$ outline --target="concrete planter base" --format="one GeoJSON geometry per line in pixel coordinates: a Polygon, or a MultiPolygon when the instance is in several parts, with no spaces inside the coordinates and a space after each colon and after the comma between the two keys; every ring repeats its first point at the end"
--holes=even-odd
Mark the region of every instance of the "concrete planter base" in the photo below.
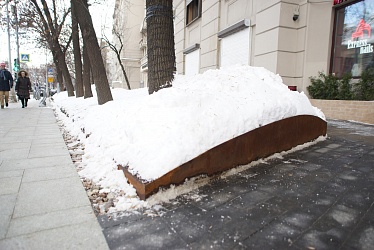
{"type": "Polygon", "coordinates": [[[326,118],[330,119],[347,120],[354,121],[371,124],[374,124],[374,101],[358,101],[336,100],[328,100],[310,99],[311,104],[316,107],[320,109],[325,114],[326,118]]]}

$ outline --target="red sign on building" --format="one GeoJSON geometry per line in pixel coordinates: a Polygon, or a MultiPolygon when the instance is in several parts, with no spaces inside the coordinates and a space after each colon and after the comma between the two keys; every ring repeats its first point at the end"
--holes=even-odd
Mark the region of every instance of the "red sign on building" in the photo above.
{"type": "Polygon", "coordinates": [[[334,5],[340,4],[347,1],[349,0],[334,0],[334,5]]]}
{"type": "Polygon", "coordinates": [[[363,39],[364,37],[364,31],[366,31],[366,34],[369,39],[371,36],[371,26],[368,24],[367,24],[362,18],[358,25],[355,32],[352,33],[352,35],[351,39],[354,40],[355,38],[359,38],[363,39]]]}
{"type": "Polygon", "coordinates": [[[369,39],[371,38],[371,26],[364,21],[364,19],[361,19],[356,28],[354,32],[352,32],[350,41],[348,39],[347,49],[354,49],[359,48],[360,54],[362,54],[373,53],[374,51],[373,45],[369,43],[369,39]]]}

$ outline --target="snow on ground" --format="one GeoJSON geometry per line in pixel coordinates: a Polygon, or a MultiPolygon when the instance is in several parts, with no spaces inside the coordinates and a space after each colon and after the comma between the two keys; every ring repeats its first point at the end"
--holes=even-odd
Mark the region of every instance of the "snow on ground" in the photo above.
{"type": "Polygon", "coordinates": [[[127,211],[155,204],[207,183],[207,178],[194,178],[181,187],[173,187],[167,191],[170,195],[155,195],[145,202],[139,200],[133,187],[127,183],[122,171],[117,170],[117,165],[129,166],[129,170],[143,179],[151,181],[158,178],[184,163],[194,158],[213,147],[256,128],[289,117],[306,114],[326,119],[320,110],[312,106],[305,94],[289,90],[280,77],[263,68],[244,66],[236,66],[225,69],[208,71],[202,74],[191,77],[177,75],[171,88],[163,89],[149,96],[147,89],[128,90],[112,89],[113,101],[98,106],[96,97],[87,99],[70,97],[65,93],[54,94],[52,104],[58,118],[69,133],[85,145],[85,152],[81,164],[83,169],[79,172],[81,176],[92,180],[111,192],[117,193],[121,190],[126,194],[117,198],[118,202],[111,211],[127,211]]]}

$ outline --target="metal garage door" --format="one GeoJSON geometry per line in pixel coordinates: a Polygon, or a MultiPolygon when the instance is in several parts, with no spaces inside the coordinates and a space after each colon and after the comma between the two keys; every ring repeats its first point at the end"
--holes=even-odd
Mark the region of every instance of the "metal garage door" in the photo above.
{"type": "Polygon", "coordinates": [[[185,55],[185,75],[192,76],[190,75],[195,75],[199,73],[199,49],[185,55]]]}
{"type": "Polygon", "coordinates": [[[250,38],[250,28],[245,28],[245,29],[223,38],[220,41],[220,67],[225,67],[236,64],[245,65],[249,65],[250,38]]]}

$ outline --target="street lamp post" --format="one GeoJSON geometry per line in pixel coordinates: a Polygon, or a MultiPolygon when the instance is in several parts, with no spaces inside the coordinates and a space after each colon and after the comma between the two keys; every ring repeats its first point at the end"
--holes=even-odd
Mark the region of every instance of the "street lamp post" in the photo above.
{"type": "MultiPolygon", "coordinates": [[[[11,53],[10,36],[10,28],[9,11],[9,0],[6,0],[6,5],[7,21],[7,25],[8,41],[8,66],[10,67],[10,66],[11,60],[11,53]]],[[[10,68],[9,67],[9,69],[12,73],[11,68],[10,68]]]]}
{"type": "MultiPolygon", "coordinates": [[[[50,79],[53,79],[53,70],[51,66],[52,65],[48,65],[48,49],[49,48],[45,47],[46,51],[46,81],[46,91],[47,95],[45,96],[49,97],[50,93],[51,85],[50,87],[50,79]]],[[[51,81],[52,83],[53,81],[53,80],[51,81]]]]}
{"type": "MultiPolygon", "coordinates": [[[[7,19],[7,23],[8,41],[8,67],[10,72],[13,72],[11,66],[11,52],[10,35],[10,25],[9,8],[9,0],[6,0],[6,5],[7,19]]],[[[10,92],[10,100],[17,102],[17,98],[16,97],[14,88],[12,88],[10,92]]],[[[17,47],[18,49],[18,44],[17,47]]],[[[18,28],[18,25],[17,26],[18,28]]],[[[13,73],[12,74],[13,76],[13,73]]],[[[15,86],[15,83],[14,84],[15,86]]]]}
{"type": "Polygon", "coordinates": [[[20,57],[19,46],[20,48],[19,43],[19,27],[18,18],[17,5],[17,1],[15,1],[14,4],[14,12],[16,28],[16,37],[17,53],[17,58],[16,56],[17,61],[17,65],[21,66],[20,65],[20,57]]]}

